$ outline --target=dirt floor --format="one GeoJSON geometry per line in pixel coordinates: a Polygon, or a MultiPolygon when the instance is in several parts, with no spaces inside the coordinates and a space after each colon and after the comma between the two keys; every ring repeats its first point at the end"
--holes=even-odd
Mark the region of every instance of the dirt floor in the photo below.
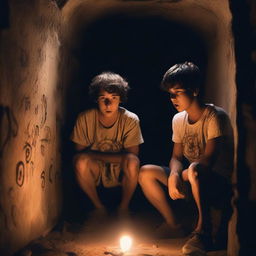
{"type": "MultiPolygon", "coordinates": [[[[134,218],[124,221],[119,220],[115,217],[114,217],[103,220],[86,220],[83,224],[79,224],[64,222],[59,230],[53,231],[46,236],[35,241],[19,252],[14,256],[102,256],[106,255],[113,256],[182,256],[181,249],[187,238],[173,239],[154,239],[154,225],[151,218],[134,218]],[[123,254],[121,252],[119,241],[120,237],[125,234],[131,236],[133,240],[133,243],[130,251],[123,254]]],[[[226,256],[226,251],[212,251],[207,253],[207,256],[226,256]]]]}

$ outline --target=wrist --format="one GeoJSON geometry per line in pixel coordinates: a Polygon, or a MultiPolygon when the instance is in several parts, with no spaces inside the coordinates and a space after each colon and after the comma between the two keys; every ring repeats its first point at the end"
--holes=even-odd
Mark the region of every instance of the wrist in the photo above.
{"type": "Polygon", "coordinates": [[[180,178],[180,173],[177,171],[172,171],[169,176],[169,179],[175,179],[180,178]]]}

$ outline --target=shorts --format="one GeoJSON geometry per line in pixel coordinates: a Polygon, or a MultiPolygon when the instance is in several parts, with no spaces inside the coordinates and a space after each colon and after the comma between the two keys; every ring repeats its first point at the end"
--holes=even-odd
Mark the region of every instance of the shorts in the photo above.
{"type": "Polygon", "coordinates": [[[98,162],[99,170],[99,175],[96,180],[96,186],[103,185],[103,187],[107,188],[114,187],[122,185],[121,184],[123,173],[123,172],[119,163],[108,163],[101,161],[96,161],[98,162]]]}

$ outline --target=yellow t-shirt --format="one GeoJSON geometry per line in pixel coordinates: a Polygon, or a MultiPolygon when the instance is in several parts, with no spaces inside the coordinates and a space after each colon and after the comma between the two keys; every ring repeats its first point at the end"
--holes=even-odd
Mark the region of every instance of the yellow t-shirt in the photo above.
{"type": "MultiPolygon", "coordinates": [[[[136,146],[144,142],[140,127],[139,119],[137,115],[119,106],[119,114],[115,123],[110,127],[104,127],[99,121],[97,109],[92,109],[82,112],[78,117],[71,136],[71,140],[76,143],[95,151],[108,152],[120,152],[126,148],[133,146],[136,146]]],[[[98,161],[100,172],[100,176],[96,179],[96,184],[99,185],[101,181],[105,187],[112,187],[121,185],[120,176],[120,163],[106,163],[102,161],[98,161]]]]}
{"type": "Polygon", "coordinates": [[[78,117],[71,136],[71,140],[76,143],[91,148],[89,149],[104,152],[119,152],[126,148],[144,143],[140,127],[139,120],[137,115],[125,109],[126,108],[119,107],[119,115],[115,123],[110,127],[105,127],[99,122],[98,113],[98,109],[91,109],[80,113],[78,117]]]}

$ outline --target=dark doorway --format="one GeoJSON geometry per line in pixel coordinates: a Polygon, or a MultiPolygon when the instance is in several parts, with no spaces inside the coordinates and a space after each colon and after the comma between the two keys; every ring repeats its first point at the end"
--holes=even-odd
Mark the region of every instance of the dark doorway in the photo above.
{"type": "MultiPolygon", "coordinates": [[[[79,63],[79,67],[69,88],[68,99],[68,107],[70,116],[69,121],[73,120],[77,113],[91,106],[87,94],[87,87],[93,77],[103,71],[111,71],[119,73],[127,79],[132,89],[129,94],[128,103],[124,106],[138,115],[141,121],[142,130],[145,141],[141,148],[141,159],[142,163],[147,163],[168,164],[171,151],[171,120],[175,112],[170,103],[167,94],[159,89],[160,82],[164,73],[171,65],[188,60],[196,63],[205,71],[207,57],[203,41],[197,33],[190,28],[158,17],[137,17],[116,15],[105,17],[95,22],[81,32],[81,38],[74,38],[74,40],[79,40],[79,47],[73,51],[79,63]]],[[[69,123],[70,129],[73,124],[69,123]]]]}
{"type": "MultiPolygon", "coordinates": [[[[160,17],[136,17],[129,15],[112,15],[101,18],[89,26],[84,28],[75,39],[77,47],[71,53],[73,58],[75,58],[79,66],[73,76],[73,80],[68,88],[67,99],[67,121],[65,129],[65,140],[67,141],[72,130],[77,114],[93,105],[88,98],[87,87],[93,77],[103,71],[112,71],[120,74],[128,80],[131,88],[129,93],[128,102],[124,107],[137,114],[140,118],[142,131],[145,142],[141,147],[140,158],[141,164],[150,163],[164,165],[168,165],[169,160],[172,148],[172,140],[171,121],[175,111],[171,104],[167,93],[161,91],[159,87],[164,72],[173,64],[188,61],[192,61],[201,67],[202,71],[206,71],[207,57],[205,46],[202,38],[194,31],[190,27],[167,20],[160,17]]],[[[70,157],[64,157],[64,166],[69,166],[66,162],[70,157]]],[[[66,147],[64,155],[71,155],[66,147]]]]}

